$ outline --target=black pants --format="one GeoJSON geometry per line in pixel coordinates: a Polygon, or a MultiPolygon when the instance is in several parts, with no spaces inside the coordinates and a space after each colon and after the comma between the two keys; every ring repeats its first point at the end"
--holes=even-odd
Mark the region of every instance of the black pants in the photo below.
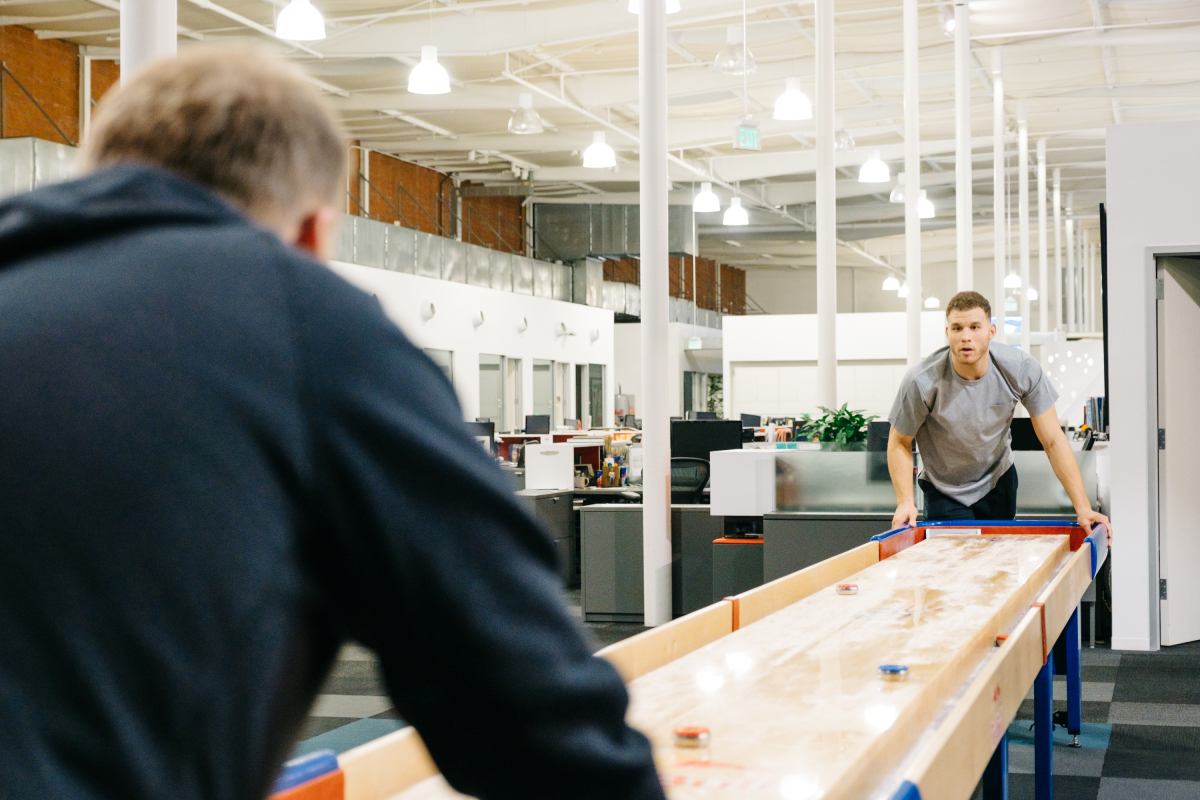
{"type": "Polygon", "coordinates": [[[924,520],[1015,520],[1018,482],[1017,472],[1014,464],[1002,475],[997,484],[986,496],[971,506],[967,506],[945,495],[924,478],[918,481],[925,497],[924,520]]]}

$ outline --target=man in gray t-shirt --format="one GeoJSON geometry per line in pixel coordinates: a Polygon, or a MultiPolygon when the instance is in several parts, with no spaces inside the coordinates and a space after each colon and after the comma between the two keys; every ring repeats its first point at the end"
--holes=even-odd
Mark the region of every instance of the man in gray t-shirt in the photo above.
{"type": "Polygon", "coordinates": [[[917,523],[912,484],[912,442],[915,437],[925,466],[919,481],[926,498],[925,519],[971,519],[1010,520],[1015,518],[1017,477],[1010,446],[1010,425],[1018,402],[1026,408],[1056,474],[1074,505],[1080,525],[1089,530],[1096,522],[1111,526],[1105,516],[1091,509],[1074,455],[1059,424],[1054,404],[1058,396],[1035,359],[1015,348],[990,342],[996,333],[988,301],[976,292],[960,292],[946,305],[948,347],[939,349],[906,373],[890,414],[891,430],[888,447],[888,465],[898,501],[892,527],[917,523]]]}

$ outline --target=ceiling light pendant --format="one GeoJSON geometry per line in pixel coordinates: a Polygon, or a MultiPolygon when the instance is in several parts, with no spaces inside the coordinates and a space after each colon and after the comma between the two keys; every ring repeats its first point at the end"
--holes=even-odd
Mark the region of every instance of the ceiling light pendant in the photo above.
{"type": "Polygon", "coordinates": [[[276,24],[276,34],[279,38],[292,41],[314,41],[326,38],[324,20],[319,11],[307,0],[291,0],[288,4],[279,14],[276,24]]]}
{"type": "Polygon", "coordinates": [[[1014,273],[1009,273],[1004,280],[1004,288],[1009,289],[1021,289],[1021,280],[1020,276],[1014,273]]]}
{"type": "Polygon", "coordinates": [[[929,296],[924,302],[924,307],[927,309],[935,309],[939,308],[940,304],[940,300],[935,296],[929,296]]]}
{"type": "Polygon", "coordinates": [[[513,114],[508,122],[508,129],[510,133],[521,135],[544,133],[543,121],[533,107],[531,93],[519,93],[519,107],[513,114]]]}
{"type": "Polygon", "coordinates": [[[896,277],[890,274],[884,281],[882,285],[882,290],[887,291],[895,291],[900,289],[900,283],[896,277]]]}
{"type": "Polygon", "coordinates": [[[749,224],[747,211],[742,207],[740,198],[735,197],[731,199],[730,205],[723,217],[723,224],[727,226],[745,226],[749,224]]]}
{"type": "Polygon", "coordinates": [[[721,74],[733,76],[749,75],[756,71],[756,64],[754,58],[745,43],[745,33],[743,27],[739,25],[730,25],[727,29],[727,45],[717,55],[713,65],[715,71],[721,74]]]}
{"type": "MultiPolygon", "coordinates": [[[[666,14],[672,14],[681,11],[680,0],[666,0],[666,14]]],[[[627,10],[635,15],[640,14],[641,0],[629,0],[627,10]]]]}
{"type": "Polygon", "coordinates": [[[863,183],[884,183],[890,181],[890,171],[887,165],[882,160],[880,156],[880,151],[877,150],[872,152],[870,158],[864,163],[860,169],[858,180],[863,183]]]}
{"type": "Polygon", "coordinates": [[[953,36],[955,28],[955,18],[953,12],[942,8],[942,27],[945,35],[949,36],[953,36]]]}
{"type": "Polygon", "coordinates": [[[906,281],[899,289],[897,294],[898,298],[904,299],[908,297],[908,289],[906,281]]]}
{"type": "Polygon", "coordinates": [[[774,107],[773,118],[777,120],[797,121],[810,119],[814,116],[811,101],[802,91],[800,78],[790,77],[786,80],[786,89],[777,99],[774,107]]]}
{"type": "Polygon", "coordinates": [[[905,203],[905,197],[904,189],[905,185],[905,173],[902,172],[897,174],[897,185],[891,191],[889,198],[889,203],[905,203]]]}
{"type": "Polygon", "coordinates": [[[410,73],[408,84],[408,91],[412,93],[429,95],[450,93],[450,86],[448,72],[438,63],[436,46],[427,45],[421,47],[421,61],[414,67],[410,73]]]}
{"type": "Polygon", "coordinates": [[[841,121],[837,120],[835,123],[834,146],[834,151],[850,151],[854,150],[856,145],[855,141],[851,135],[845,128],[841,121]]]}
{"type": "Polygon", "coordinates": [[[921,190],[918,205],[918,215],[920,219],[927,219],[935,217],[936,210],[932,202],[928,199],[926,190],[921,190]]]}
{"type": "Polygon", "coordinates": [[[1032,302],[1036,302],[1039,297],[1037,290],[1031,287],[1027,291],[1028,299],[1032,302]]]}
{"type": "Polygon", "coordinates": [[[616,166],[616,158],[614,149],[606,143],[604,131],[596,131],[593,137],[593,143],[584,151],[583,167],[597,169],[612,168],[616,166]]]}
{"type": "Polygon", "coordinates": [[[695,197],[693,203],[693,211],[698,213],[715,212],[720,211],[720,203],[719,199],[712,190],[712,183],[706,181],[701,183],[701,190],[695,197]]]}

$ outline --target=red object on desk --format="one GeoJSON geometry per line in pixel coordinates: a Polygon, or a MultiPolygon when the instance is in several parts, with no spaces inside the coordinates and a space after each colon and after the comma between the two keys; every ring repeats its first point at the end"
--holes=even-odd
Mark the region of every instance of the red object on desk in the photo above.
{"type": "Polygon", "coordinates": [[[281,792],[269,796],[269,800],[344,800],[344,793],[345,781],[344,774],[340,769],[322,775],[312,780],[281,792]]]}

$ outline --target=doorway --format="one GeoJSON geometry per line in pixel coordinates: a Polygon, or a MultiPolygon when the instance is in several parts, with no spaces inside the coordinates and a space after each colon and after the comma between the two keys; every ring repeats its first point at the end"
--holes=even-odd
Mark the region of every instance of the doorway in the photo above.
{"type": "Polygon", "coordinates": [[[1195,580],[1200,568],[1200,493],[1195,491],[1194,454],[1200,450],[1200,429],[1195,424],[1195,413],[1200,391],[1200,360],[1195,357],[1195,343],[1200,340],[1200,257],[1158,257],[1157,262],[1158,295],[1157,308],[1158,376],[1158,444],[1160,636],[1163,646],[1200,640],[1200,581],[1195,580]]]}
{"type": "Polygon", "coordinates": [[[590,364],[588,368],[588,385],[590,425],[594,427],[610,427],[614,424],[612,420],[605,421],[603,415],[605,406],[604,399],[604,365],[590,364]]]}
{"type": "Polygon", "coordinates": [[[505,410],[505,424],[504,431],[509,432],[524,430],[523,380],[522,365],[521,359],[509,358],[503,358],[504,365],[505,383],[504,388],[505,410]]]}

